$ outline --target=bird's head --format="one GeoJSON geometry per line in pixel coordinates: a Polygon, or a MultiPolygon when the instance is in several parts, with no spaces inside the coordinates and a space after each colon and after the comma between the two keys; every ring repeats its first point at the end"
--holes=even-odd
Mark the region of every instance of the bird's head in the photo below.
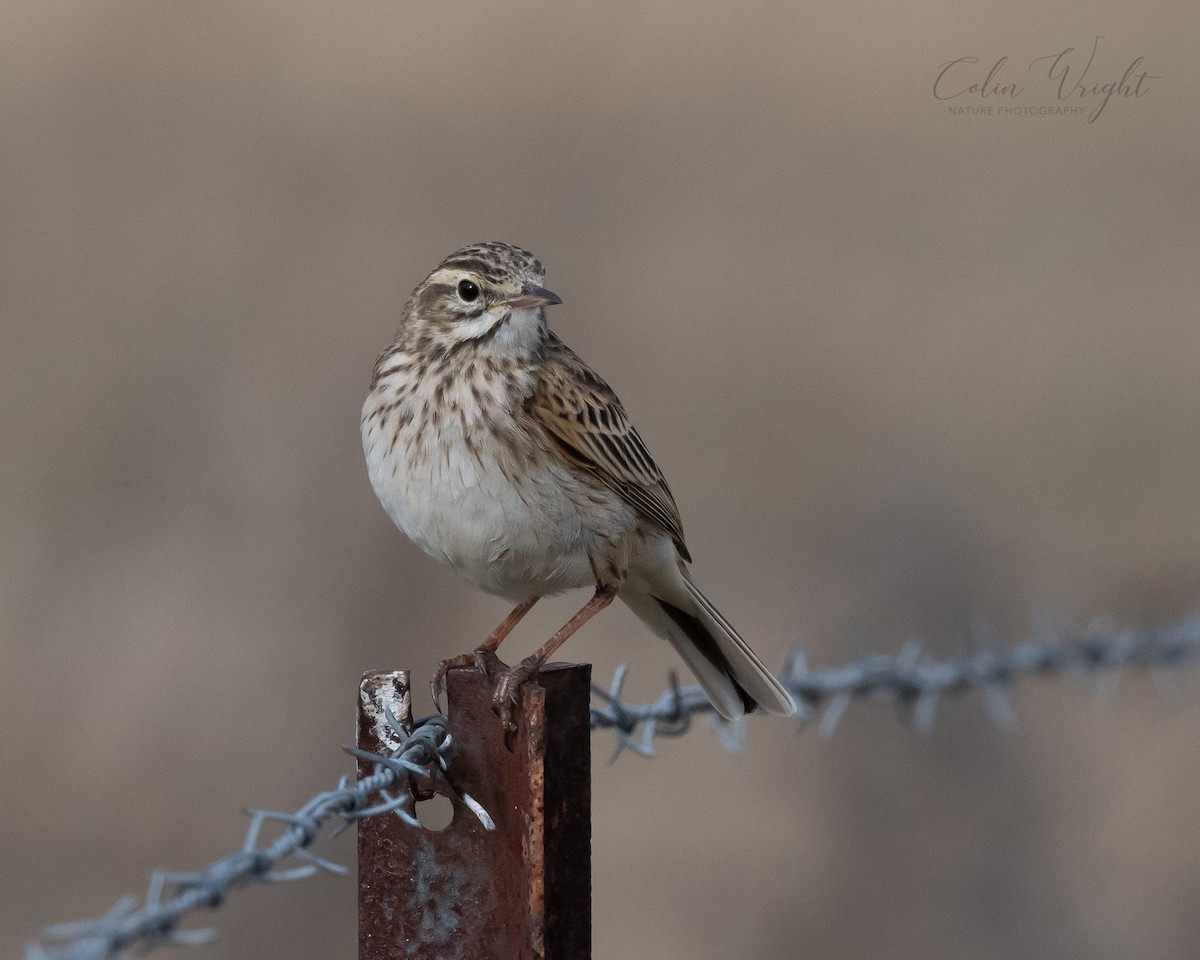
{"type": "Polygon", "coordinates": [[[472,344],[481,352],[499,355],[531,354],[547,335],[544,307],[562,302],[559,297],[542,286],[545,274],[542,264],[527,250],[502,242],[484,242],[459,249],[443,260],[415,290],[405,309],[404,334],[422,343],[448,350],[472,344]]]}

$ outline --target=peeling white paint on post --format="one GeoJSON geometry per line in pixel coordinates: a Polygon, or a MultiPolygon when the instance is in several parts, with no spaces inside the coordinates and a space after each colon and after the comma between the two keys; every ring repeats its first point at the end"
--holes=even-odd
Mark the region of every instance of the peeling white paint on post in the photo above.
{"type": "Polygon", "coordinates": [[[408,671],[391,671],[379,673],[366,673],[360,681],[359,692],[361,707],[364,716],[369,719],[377,742],[386,748],[383,752],[395,750],[401,743],[388,721],[387,715],[389,711],[407,734],[413,731],[413,721],[411,711],[411,692],[408,671]]]}

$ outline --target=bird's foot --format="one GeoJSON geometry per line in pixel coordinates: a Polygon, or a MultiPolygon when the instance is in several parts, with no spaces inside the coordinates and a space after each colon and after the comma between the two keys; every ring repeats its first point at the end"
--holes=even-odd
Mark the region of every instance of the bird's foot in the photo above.
{"type": "Polygon", "coordinates": [[[430,684],[431,691],[435,705],[439,713],[443,712],[440,701],[442,696],[446,691],[446,675],[450,670],[473,667],[484,676],[491,677],[506,670],[506,666],[499,658],[493,649],[485,645],[481,645],[471,652],[458,655],[441,661],[430,684]]]}
{"type": "Polygon", "coordinates": [[[493,708],[498,714],[506,733],[510,735],[516,731],[517,725],[513,715],[520,704],[521,689],[525,682],[536,677],[543,661],[535,654],[522,660],[519,664],[504,671],[494,689],[492,698],[493,708]]]}

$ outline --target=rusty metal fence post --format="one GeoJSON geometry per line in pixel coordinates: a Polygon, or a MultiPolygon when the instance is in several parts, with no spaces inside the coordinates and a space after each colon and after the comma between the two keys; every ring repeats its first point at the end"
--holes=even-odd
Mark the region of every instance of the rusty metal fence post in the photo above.
{"type": "MultiPolygon", "coordinates": [[[[448,716],[454,751],[449,773],[457,790],[473,797],[493,819],[496,829],[488,831],[453,790],[438,782],[432,788],[453,802],[453,820],[441,831],[415,829],[393,816],[377,816],[359,823],[359,960],[589,960],[591,938],[590,827],[590,665],[551,664],[542,669],[539,681],[524,686],[517,733],[509,746],[491,704],[491,683],[473,670],[452,670],[448,676],[448,716]]],[[[407,674],[366,674],[360,686],[358,747],[372,753],[388,753],[396,746],[382,717],[384,703],[402,723],[410,723],[407,674]]]]}

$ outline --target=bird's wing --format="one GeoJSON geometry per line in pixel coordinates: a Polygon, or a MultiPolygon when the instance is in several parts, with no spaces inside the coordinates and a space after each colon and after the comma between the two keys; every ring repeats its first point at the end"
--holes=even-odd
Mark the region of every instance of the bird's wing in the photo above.
{"type": "Polygon", "coordinates": [[[605,485],[620,495],[643,516],[664,529],[671,537],[684,560],[690,560],[677,507],[665,479],[612,389],[566,346],[553,337],[535,389],[527,404],[528,411],[542,426],[569,460],[590,472],[605,485]]]}

